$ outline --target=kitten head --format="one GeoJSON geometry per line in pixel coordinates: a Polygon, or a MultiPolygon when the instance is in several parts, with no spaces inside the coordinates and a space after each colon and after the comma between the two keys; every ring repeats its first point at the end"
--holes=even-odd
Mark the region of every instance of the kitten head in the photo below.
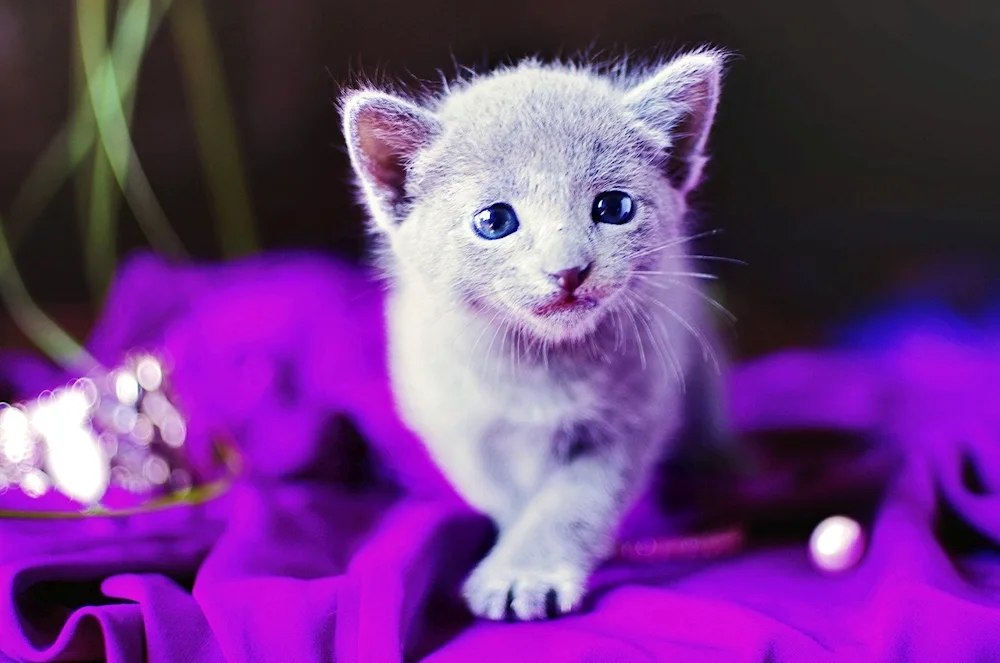
{"type": "Polygon", "coordinates": [[[351,161],[376,230],[385,236],[397,278],[423,281],[427,292],[495,319],[502,316],[549,343],[586,337],[613,307],[630,306],[629,292],[642,287],[646,271],[666,271],[679,250],[660,250],[683,232],[686,194],[698,183],[705,158],[704,148],[718,98],[723,58],[721,52],[701,51],[683,55],[641,74],[602,73],[592,68],[531,61],[457,84],[443,97],[420,103],[374,89],[352,91],[343,98],[343,126],[351,161]]]}

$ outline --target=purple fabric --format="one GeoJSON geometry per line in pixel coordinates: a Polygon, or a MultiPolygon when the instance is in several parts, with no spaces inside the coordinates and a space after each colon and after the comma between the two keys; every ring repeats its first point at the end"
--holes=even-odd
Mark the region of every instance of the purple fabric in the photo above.
{"type": "MultiPolygon", "coordinates": [[[[874,519],[869,553],[856,571],[837,577],[822,576],[809,566],[804,540],[755,546],[734,558],[698,563],[610,563],[597,574],[584,613],[548,623],[498,624],[473,621],[455,598],[457,584],[492,541],[490,524],[461,504],[393,412],[385,371],[381,295],[376,283],[348,267],[309,257],[268,257],[217,267],[170,267],[153,257],[139,257],[123,270],[89,346],[102,361],[113,364],[133,345],[164,347],[170,354],[177,388],[190,417],[192,453],[206,463],[208,433],[226,431],[246,454],[248,473],[227,494],[205,504],[117,518],[98,517],[67,521],[0,519],[0,653],[22,661],[87,660],[211,663],[218,661],[429,661],[438,662],[545,660],[553,663],[630,661],[773,662],[873,661],[977,662],[1000,659],[1000,403],[1000,345],[986,341],[972,345],[919,326],[899,329],[881,345],[824,352],[792,351],[740,366],[731,378],[730,402],[741,432],[823,427],[869,434],[904,452],[874,519]]],[[[65,377],[37,362],[9,357],[0,370],[26,397],[65,377]]],[[[632,523],[641,529],[645,512],[638,508],[632,523]]],[[[9,508],[9,494],[0,496],[0,508],[9,508]]]]}

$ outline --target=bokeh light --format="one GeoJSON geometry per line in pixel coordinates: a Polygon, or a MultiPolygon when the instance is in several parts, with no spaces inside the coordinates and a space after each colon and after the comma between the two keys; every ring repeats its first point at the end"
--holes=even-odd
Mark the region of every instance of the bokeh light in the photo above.
{"type": "Polygon", "coordinates": [[[187,423],[164,390],[166,376],[162,365],[151,355],[141,354],[112,371],[98,370],[51,392],[44,392],[31,402],[0,407],[0,491],[16,486],[29,497],[42,497],[53,488],[87,508],[98,505],[112,485],[133,493],[147,494],[156,489],[171,491],[190,489],[194,479],[189,471],[174,464],[181,458],[177,453],[187,439],[187,423]]]}

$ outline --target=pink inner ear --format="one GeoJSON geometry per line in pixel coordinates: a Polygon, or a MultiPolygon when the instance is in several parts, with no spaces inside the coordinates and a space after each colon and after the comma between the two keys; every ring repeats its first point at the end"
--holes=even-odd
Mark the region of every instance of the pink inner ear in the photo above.
{"type": "Polygon", "coordinates": [[[428,137],[426,128],[422,127],[419,121],[405,113],[393,113],[381,108],[368,108],[360,111],[357,119],[356,130],[359,151],[363,158],[363,164],[369,175],[379,186],[400,193],[405,183],[407,162],[428,137]]]}
{"type": "Polygon", "coordinates": [[[682,188],[693,186],[699,176],[701,158],[706,136],[714,114],[714,97],[711,82],[706,80],[690,87],[676,100],[686,106],[687,110],[672,131],[673,145],[667,166],[668,176],[675,185],[682,188]]]}
{"type": "Polygon", "coordinates": [[[385,132],[379,128],[377,121],[373,122],[366,121],[365,115],[369,115],[374,113],[365,113],[359,118],[358,127],[358,146],[364,161],[363,165],[368,172],[369,176],[377,182],[379,186],[390,188],[400,188],[404,182],[404,166],[399,154],[393,149],[391,143],[385,139],[385,132]]]}

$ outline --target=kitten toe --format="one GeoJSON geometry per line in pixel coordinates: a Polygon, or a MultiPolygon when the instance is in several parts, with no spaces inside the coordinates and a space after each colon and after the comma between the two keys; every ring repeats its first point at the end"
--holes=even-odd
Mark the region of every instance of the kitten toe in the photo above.
{"type": "Polygon", "coordinates": [[[529,621],[555,618],[574,611],[578,606],[583,594],[582,583],[560,572],[527,574],[517,581],[512,606],[515,612],[522,621],[529,621]]]}
{"type": "Polygon", "coordinates": [[[513,608],[514,594],[514,589],[511,583],[498,578],[492,578],[477,568],[463,586],[462,592],[468,607],[476,616],[496,621],[503,621],[516,620],[517,616],[513,608]]]}
{"type": "Polygon", "coordinates": [[[585,575],[571,569],[562,568],[546,569],[515,568],[511,567],[494,569],[488,560],[477,568],[465,583],[463,593],[470,610],[479,617],[499,621],[532,621],[557,617],[576,610],[582,598],[585,575]]]}
{"type": "Polygon", "coordinates": [[[545,583],[536,578],[529,578],[518,581],[513,595],[512,608],[520,621],[530,621],[545,618],[546,614],[545,605],[545,597],[550,589],[545,583]]]}

